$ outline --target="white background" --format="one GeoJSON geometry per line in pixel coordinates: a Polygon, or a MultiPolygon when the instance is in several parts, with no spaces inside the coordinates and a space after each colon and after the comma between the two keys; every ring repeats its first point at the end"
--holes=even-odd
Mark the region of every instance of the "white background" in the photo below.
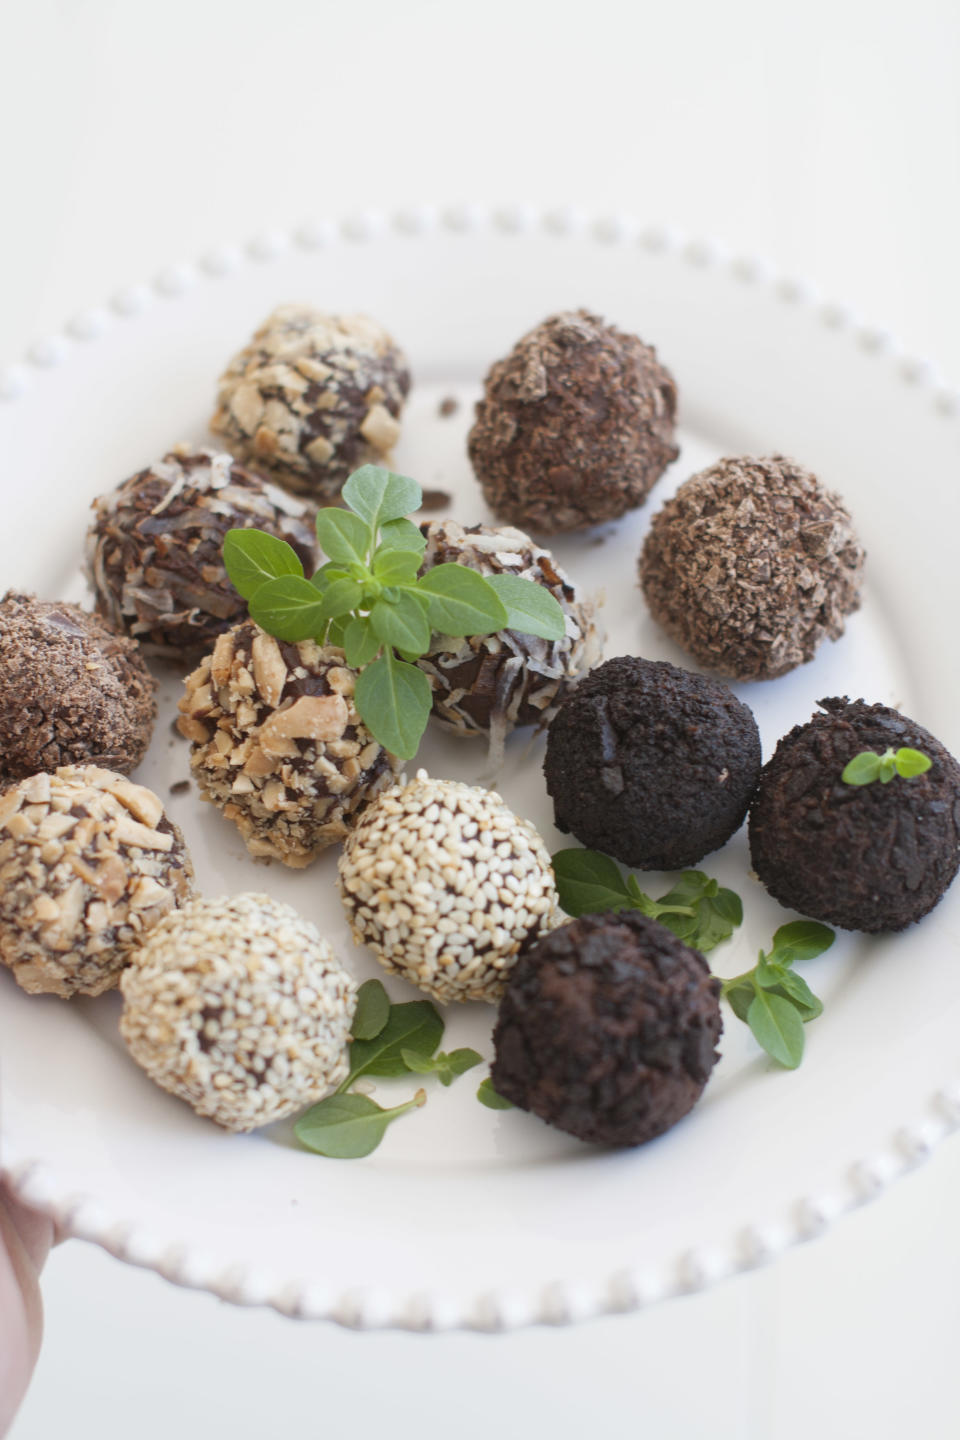
{"type": "MultiPolygon", "coordinates": [[[[1,364],[83,308],[174,261],[302,219],[427,200],[556,203],[674,223],[689,234],[718,236],[733,250],[767,255],[931,357],[949,380],[960,380],[957,309],[960,5],[932,0],[776,4],[774,0],[675,0],[671,3],[373,0],[335,5],[316,0],[163,0],[0,0],[1,364]]],[[[46,1275],[47,1343],[13,1440],[46,1440],[69,1433],[106,1440],[337,1432],[412,1440],[442,1425],[468,1440],[496,1432],[567,1440],[584,1432],[748,1440],[793,1440],[817,1430],[830,1437],[955,1437],[960,1142],[953,1140],[927,1167],[828,1235],[763,1271],[638,1316],[509,1337],[370,1335],[297,1324],[179,1291],[74,1242],[53,1255],[46,1275]]]]}

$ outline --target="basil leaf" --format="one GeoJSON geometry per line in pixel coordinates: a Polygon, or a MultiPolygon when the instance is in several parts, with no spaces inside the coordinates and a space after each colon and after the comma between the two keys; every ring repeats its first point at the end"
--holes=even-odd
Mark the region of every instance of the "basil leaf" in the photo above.
{"type": "Polygon", "coordinates": [[[421,1089],[412,1100],[391,1109],[383,1109],[367,1096],[355,1094],[334,1094],[311,1107],[296,1123],[294,1128],[298,1140],[308,1149],[331,1158],[363,1158],[378,1147],[389,1124],[399,1116],[425,1103],[426,1093],[421,1089]]]}
{"type": "Polygon", "coordinates": [[[376,535],[377,529],[386,523],[406,516],[419,508],[422,500],[422,489],[414,480],[374,465],[365,465],[352,473],[343,486],[342,499],[354,512],[366,522],[372,534],[376,535]]]}
{"type": "Polygon", "coordinates": [[[399,518],[380,525],[381,548],[408,551],[422,555],[426,547],[427,539],[415,522],[408,519],[399,518]]]}
{"type": "Polygon", "coordinates": [[[427,570],[418,581],[418,592],[428,598],[430,623],[436,632],[458,638],[493,633],[506,627],[506,610],[496,593],[485,578],[468,568],[452,563],[445,563],[427,570]]]}
{"type": "Polygon", "coordinates": [[[799,1065],[802,1059],[805,1041],[803,1023],[797,1011],[789,1000],[761,989],[756,992],[747,1012],[747,1023],[761,1047],[773,1058],[786,1068],[793,1069],[799,1065]]]}
{"type": "Polygon", "coordinates": [[[712,902],[714,910],[718,916],[736,928],[743,923],[743,907],[741,898],[737,893],[727,888],[718,888],[712,902]]]}
{"type": "Polygon", "coordinates": [[[323,613],[330,619],[346,615],[352,611],[360,604],[363,594],[362,587],[352,578],[335,579],[322,592],[323,613]]]}
{"type": "Polygon", "coordinates": [[[880,774],[881,759],[879,755],[871,751],[866,751],[855,756],[845,767],[841,774],[841,782],[853,786],[862,786],[874,782],[880,774]]]}
{"type": "Polygon", "coordinates": [[[507,613],[506,627],[517,632],[536,636],[552,641],[562,640],[566,633],[566,619],[563,609],[552,593],[542,584],[512,574],[498,574],[485,577],[502,602],[507,613]]]}
{"type": "Polygon", "coordinates": [[[375,578],[384,585],[410,585],[416,578],[420,562],[419,555],[409,550],[387,548],[381,547],[375,554],[372,567],[375,578]]]}
{"type": "Polygon", "coordinates": [[[487,1107],[496,1110],[504,1110],[514,1108],[513,1103],[494,1090],[491,1077],[487,1077],[481,1083],[476,1092],[477,1099],[487,1107]]]}
{"type": "Polygon", "coordinates": [[[225,568],[234,587],[243,598],[249,601],[265,582],[286,575],[303,577],[303,566],[295,551],[288,543],[272,535],[256,529],[235,528],[229,530],[224,538],[222,552],[225,568]]]}
{"type": "Polygon", "coordinates": [[[347,664],[354,669],[359,669],[374,659],[380,648],[380,642],[367,617],[357,617],[349,621],[345,629],[343,644],[347,664]]]}
{"type": "Polygon", "coordinates": [[[612,859],[598,852],[573,848],[556,852],[551,858],[560,905],[567,914],[575,918],[586,913],[600,913],[634,907],[635,903],[628,891],[618,867],[612,859]]]}
{"type": "Polygon", "coordinates": [[[410,653],[422,654],[430,647],[431,629],[423,607],[409,592],[400,591],[392,604],[384,598],[375,603],[370,613],[370,622],[377,637],[384,643],[410,653]]]}
{"type": "Polygon", "coordinates": [[[751,972],[723,983],[722,996],[730,1005],[738,1019],[746,1023],[748,1011],[756,992],[751,972]]]}
{"type": "Polygon", "coordinates": [[[363,565],[372,540],[371,529],[359,516],[345,510],[333,508],[319,510],[316,517],[316,530],[318,541],[325,554],[334,562],[363,565]]]}
{"type": "Polygon", "coordinates": [[[376,739],[390,752],[402,759],[411,759],[416,753],[430,714],[432,695],[430,683],[426,675],[414,665],[396,660],[388,649],[384,655],[362,670],[357,680],[354,698],[359,714],[376,739]]]}
{"type": "Polygon", "coordinates": [[[828,927],[816,921],[799,920],[780,927],[774,934],[772,951],[766,958],[770,960],[774,959],[785,965],[791,965],[796,962],[815,958],[826,951],[834,943],[835,933],[828,927]]]}
{"type": "Polygon", "coordinates": [[[329,621],[324,639],[324,644],[343,648],[344,640],[344,624],[342,618],[336,618],[329,621]]]}
{"type": "Polygon", "coordinates": [[[363,983],[359,988],[356,1005],[350,1032],[355,1040],[371,1040],[380,1034],[388,1022],[391,1006],[389,997],[382,983],[375,978],[363,983]]]}
{"type": "Polygon", "coordinates": [[[321,594],[311,583],[301,576],[287,575],[270,580],[260,586],[252,599],[248,602],[250,614],[254,621],[272,636],[287,642],[295,642],[311,638],[322,633],[329,617],[321,594]]]}
{"type": "Polygon", "coordinates": [[[442,1038],[444,1025],[434,1006],[429,1001],[416,1001],[391,1006],[388,1020],[382,1030],[372,1039],[355,1039],[349,1049],[350,1073],[337,1092],[341,1093],[363,1075],[393,1077],[410,1073],[401,1055],[404,1048],[424,1056],[431,1056],[442,1038]]]}
{"type": "Polygon", "coordinates": [[[356,578],[350,576],[348,571],[334,561],[328,561],[317,570],[312,577],[311,582],[322,590],[334,580],[348,578],[356,578]]]}
{"type": "Polygon", "coordinates": [[[444,1087],[450,1086],[455,1078],[482,1063],[482,1056],[471,1048],[460,1048],[448,1054],[441,1052],[431,1058],[407,1049],[402,1051],[402,1058],[410,1071],[419,1074],[436,1074],[444,1087]]]}
{"type": "Polygon", "coordinates": [[[679,880],[660,900],[658,904],[691,905],[706,896],[714,896],[718,890],[717,882],[703,872],[692,870],[683,871],[679,880]]]}
{"type": "Polygon", "coordinates": [[[897,773],[903,778],[912,778],[926,772],[931,768],[932,760],[926,754],[908,747],[902,747],[896,751],[895,760],[897,773]]]}
{"type": "Polygon", "coordinates": [[[792,1002],[799,1012],[804,1023],[816,1018],[823,1012],[823,1004],[813,993],[802,977],[792,970],[784,969],[778,985],[769,987],[773,994],[782,994],[792,1002]]]}

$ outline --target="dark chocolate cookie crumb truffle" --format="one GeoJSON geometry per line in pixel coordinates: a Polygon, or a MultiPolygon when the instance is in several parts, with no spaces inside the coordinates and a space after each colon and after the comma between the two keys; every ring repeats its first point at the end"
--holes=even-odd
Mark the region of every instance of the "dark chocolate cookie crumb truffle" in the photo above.
{"type": "Polygon", "coordinates": [[[73,604],[41,601],[32,596],[9,591],[0,602],[0,786],[66,765],[90,763],[127,774],[140,763],[150,742],[156,713],[153,682],[135,642],[117,633],[108,623],[73,604]]]}
{"type": "Polygon", "coordinates": [[[610,659],[588,675],[565,700],[549,728],[544,768],[548,792],[554,798],[556,826],[585,844],[636,868],[672,870],[695,864],[705,855],[723,845],[742,823],[758,780],[761,758],[760,740],[753,714],[724,684],[664,663],[627,656],[610,659]]]}
{"type": "Polygon", "coordinates": [[[316,553],[313,526],[305,506],[236,463],[229,454],[180,444],[157,463],[131,477],[118,488],[94,502],[96,515],[87,540],[87,571],[96,594],[97,609],[121,629],[141,641],[145,653],[177,660],[194,660],[246,613],[246,602],[231,584],[222,560],[222,544],[229,529],[255,527],[291,544],[309,573],[316,553]]]}
{"type": "Polygon", "coordinates": [[[653,518],[640,559],[641,584],[651,613],[660,625],[701,664],[725,676],[746,680],[772,679],[811,659],[823,639],[842,635],[845,617],[859,608],[864,553],[840,497],[824,488],[813,474],[780,454],[768,458],[728,457],[687,480],[653,518]]]}
{"type": "Polygon", "coordinates": [[[656,352],[635,336],[618,330],[584,309],[552,316],[522,338],[506,358],[492,365],[468,440],[469,455],[487,501],[499,519],[543,535],[583,529],[618,517],[641,504],[667,465],[680,454],[673,437],[677,390],[669,372],[656,360],[656,352]]]}
{"type": "Polygon", "coordinates": [[[325,501],[336,498],[349,474],[363,463],[384,463],[400,435],[399,418],[412,381],[406,358],[382,326],[364,315],[334,316],[305,305],[287,305],[275,310],[229,365],[219,382],[218,403],[210,427],[239,459],[252,462],[290,490],[325,501]]]}
{"type": "Polygon", "coordinates": [[[541,938],[520,957],[510,974],[494,1034],[495,1059],[490,1076],[496,1092],[553,1125],[589,1142],[623,1146],[641,1144],[663,1133],[688,1113],[700,1096],[718,1057],[715,1047],[723,1028],[719,1005],[720,986],[701,955],[681,942],[662,926],[636,911],[584,915],[541,938]]]}
{"type": "Polygon", "coordinates": [[[820,700],[823,711],[785,735],[763,770],[749,820],[751,859],[759,879],[780,903],[810,917],[841,928],[869,932],[899,931],[923,916],[938,903],[960,866],[960,766],[942,744],[924,728],[893,709],[844,697],[820,700]],[[854,787],[840,779],[847,763],[865,750],[879,754],[904,747],[919,750],[934,762],[923,775],[854,787]]]}

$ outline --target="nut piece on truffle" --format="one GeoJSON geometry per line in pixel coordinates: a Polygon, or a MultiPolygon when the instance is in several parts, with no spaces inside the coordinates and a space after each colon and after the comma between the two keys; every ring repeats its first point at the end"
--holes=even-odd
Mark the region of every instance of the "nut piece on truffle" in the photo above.
{"type": "Polygon", "coordinates": [[[158,1085],[230,1131],[247,1131],[287,1116],[323,1097],[346,1077],[349,1029],[356,999],[356,986],[315,928],[288,906],[259,893],[230,898],[198,899],[168,917],[153,930],[120,982],[125,1004],[119,1027],[132,1056],[158,1085]]]}
{"type": "Polygon", "coordinates": [[[33,993],[97,995],[115,985],[137,946],[168,911],[184,902],[191,892],[193,869],[180,832],[165,814],[161,800],[151,791],[114,772],[92,766],[66,767],[26,779],[0,798],[0,958],[23,989],[33,993]]]}
{"type": "Polygon", "coordinates": [[[662,926],[636,911],[585,915],[558,928],[532,945],[511,971],[494,1034],[495,1057],[490,1076],[498,1094],[581,1140],[628,1147],[656,1138],[686,1115],[701,1095],[718,1057],[715,1047],[723,1028],[719,1004],[720,986],[701,955],[681,942],[662,926]]]}
{"type": "Polygon", "coordinates": [[[727,841],[742,823],[757,783],[761,760],[760,739],[753,714],[724,684],[668,664],[627,656],[609,660],[586,677],[563,703],[548,731],[544,769],[558,829],[634,868],[674,870],[694,864],[727,841]]]}
{"type": "Polygon", "coordinates": [[[400,762],[380,746],[360,719],[353,700],[356,672],[346,666],[342,650],[308,640],[293,644],[277,641],[249,620],[220,636],[213,651],[186,680],[178,728],[192,743],[191,767],[203,797],[218,806],[236,824],[252,855],[302,869],[329,845],[344,839],[357,815],[375,794],[392,784],[400,762]]]}
{"type": "Polygon", "coordinates": [[[549,855],[533,826],[515,816],[495,792],[452,781],[431,779],[421,769],[413,782],[388,790],[371,805],[349,837],[339,861],[339,888],[356,943],[369,945],[388,972],[401,975],[442,1003],[471,1000],[496,1001],[502,992],[506,976],[524,946],[555,923],[558,902],[549,855]]]}
{"type": "Polygon", "coordinates": [[[246,604],[227,577],[221,550],[228,529],[256,527],[292,545],[309,574],[315,559],[315,534],[306,506],[237,464],[228,453],[179,445],[157,463],[131,477],[114,491],[93,502],[96,514],[87,538],[87,572],[96,595],[96,608],[122,630],[140,640],[145,653],[178,660],[195,660],[228,628],[246,615],[246,604]]]}
{"type": "Polygon", "coordinates": [[[519,340],[507,357],[491,366],[468,440],[468,452],[488,503],[499,519],[543,535],[582,529],[615,519],[641,504],[667,465],[680,454],[673,438],[677,388],[669,372],[657,361],[655,350],[636,337],[605,324],[601,318],[583,309],[551,316],[519,340]]]}
{"type": "Polygon", "coordinates": [[[540,584],[559,602],[566,618],[566,636],[557,642],[507,629],[492,635],[463,638],[433,636],[433,647],[415,663],[429,676],[433,690],[432,713],[445,728],[463,736],[488,735],[494,752],[501,750],[504,737],[516,726],[541,724],[550,719],[570,685],[599,661],[602,643],[592,602],[578,600],[572,584],[550,555],[521,531],[510,527],[463,526],[451,520],[426,523],[421,527],[428,541],[423,560],[424,570],[443,563],[455,563],[487,576],[509,574],[540,584]]]}
{"type": "Polygon", "coordinates": [[[920,725],[891,708],[845,697],[820,700],[824,711],[786,734],[763,769],[748,823],[752,864],[763,884],[781,904],[839,928],[871,932],[899,931],[922,917],[938,903],[960,866],[960,765],[938,740],[920,725]],[[905,747],[919,750],[934,762],[923,775],[860,786],[845,785],[840,776],[848,762],[865,750],[880,754],[905,747]]]}
{"type": "Polygon", "coordinates": [[[384,329],[366,316],[334,316],[304,305],[287,305],[275,310],[230,364],[220,380],[217,407],[210,426],[238,459],[251,461],[289,489],[324,501],[336,498],[350,473],[364,463],[383,463],[399,438],[401,411],[411,383],[407,360],[384,329]]]}
{"type": "Polygon", "coordinates": [[[653,518],[640,559],[641,586],[654,619],[702,665],[726,676],[746,680],[773,679],[810,660],[823,639],[842,635],[845,617],[859,608],[864,552],[856,537],[850,516],[838,495],[824,488],[813,474],[781,455],[764,458],[725,458],[685,482],[653,518]]]}
{"type": "Polygon", "coordinates": [[[28,777],[41,770],[51,771],[62,765],[93,763],[126,773],[135,768],[145,755],[152,734],[156,712],[153,681],[134,642],[116,633],[108,623],[73,604],[38,601],[35,597],[10,591],[0,602],[0,785],[28,777]]]}

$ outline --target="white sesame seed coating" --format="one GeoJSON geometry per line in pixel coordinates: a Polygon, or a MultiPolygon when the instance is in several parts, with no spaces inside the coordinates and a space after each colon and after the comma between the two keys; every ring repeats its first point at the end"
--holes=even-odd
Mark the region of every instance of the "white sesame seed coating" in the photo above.
{"type": "Polygon", "coordinates": [[[558,902],[548,851],[533,826],[512,813],[497,793],[453,781],[431,779],[421,770],[414,781],[393,787],[376,798],[349,837],[340,858],[338,885],[356,943],[369,945],[387,971],[402,975],[441,1003],[474,1000],[495,1002],[502,994],[509,971],[524,944],[554,927],[558,902]]]}
{"type": "Polygon", "coordinates": [[[120,983],[125,1003],[119,1029],[132,1055],[155,1082],[228,1130],[248,1131],[284,1117],[324,1097],[347,1075],[347,1046],[357,987],[314,926],[289,907],[259,893],[235,897],[196,900],[158,924],[120,983]]]}

